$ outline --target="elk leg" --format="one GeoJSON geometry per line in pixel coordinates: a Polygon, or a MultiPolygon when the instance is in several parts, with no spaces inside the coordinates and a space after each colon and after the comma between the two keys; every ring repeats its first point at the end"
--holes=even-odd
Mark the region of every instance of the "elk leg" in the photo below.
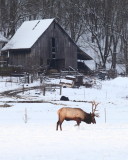
{"type": "Polygon", "coordinates": [[[62,123],[60,123],[60,129],[62,132],[62,123]]]}
{"type": "Polygon", "coordinates": [[[76,126],[79,126],[81,122],[81,119],[80,118],[76,118],[76,122],[77,122],[76,126]]]}
{"type": "Polygon", "coordinates": [[[62,124],[64,120],[60,122],[60,129],[62,132],[62,124]]]}
{"type": "Polygon", "coordinates": [[[60,124],[59,122],[60,126],[60,130],[62,131],[62,124],[64,120],[60,120],[60,124]]]}
{"type": "Polygon", "coordinates": [[[60,130],[62,131],[62,126],[61,126],[64,120],[58,120],[56,127],[56,130],[58,130],[58,126],[60,126],[60,130]]]}
{"type": "Polygon", "coordinates": [[[58,121],[56,126],[56,130],[58,130],[58,126],[60,123],[60,121],[58,121]]]}

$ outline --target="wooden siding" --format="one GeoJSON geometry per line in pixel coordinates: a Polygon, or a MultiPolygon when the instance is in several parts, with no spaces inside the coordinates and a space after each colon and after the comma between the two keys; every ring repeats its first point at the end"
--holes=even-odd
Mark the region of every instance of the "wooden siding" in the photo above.
{"type": "Polygon", "coordinates": [[[26,68],[27,67],[29,66],[29,60],[30,54],[30,50],[13,50],[9,51],[9,65],[21,66],[26,68]]]}
{"type": "Polygon", "coordinates": [[[60,60],[61,63],[62,59],[65,63],[64,66],[59,64],[59,68],[68,68],[70,66],[74,67],[72,68],[77,68],[77,46],[70,40],[69,36],[67,36],[63,30],[57,23],[53,22],[50,26],[45,32],[38,40],[34,45],[31,50],[31,53],[35,59],[40,57],[40,62],[36,62],[41,65],[46,65],[48,64],[48,60],[51,60],[52,58],[52,43],[51,45],[52,38],[55,38],[56,44],[56,51],[55,58],[58,62],[60,60]],[[42,62],[42,64],[39,63],[42,62]]]}

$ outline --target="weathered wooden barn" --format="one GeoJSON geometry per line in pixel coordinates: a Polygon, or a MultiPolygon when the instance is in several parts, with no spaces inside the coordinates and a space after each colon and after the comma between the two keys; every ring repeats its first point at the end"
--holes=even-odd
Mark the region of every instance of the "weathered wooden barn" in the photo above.
{"type": "Polygon", "coordinates": [[[21,66],[25,68],[26,70],[30,69],[34,69],[45,66],[59,70],[66,68],[70,66],[77,70],[78,65],[77,62],[78,59],[86,60],[88,60],[92,59],[91,57],[81,50],[64,30],[56,21],[55,19],[46,19],[42,20],[38,20],[28,21],[24,22],[11,39],[2,49],[2,53],[4,57],[5,60],[7,60],[9,65],[12,66],[21,66]]]}

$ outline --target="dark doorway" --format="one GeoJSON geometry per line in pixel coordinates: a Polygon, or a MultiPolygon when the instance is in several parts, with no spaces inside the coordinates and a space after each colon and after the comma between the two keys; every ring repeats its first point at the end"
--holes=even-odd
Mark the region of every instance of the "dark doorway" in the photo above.
{"type": "Polygon", "coordinates": [[[52,37],[52,52],[55,52],[55,48],[56,44],[55,39],[56,38],[52,37]]]}
{"type": "Polygon", "coordinates": [[[65,60],[63,59],[50,59],[49,61],[48,59],[48,64],[50,69],[55,69],[59,70],[64,68],[65,64],[65,60]]]}

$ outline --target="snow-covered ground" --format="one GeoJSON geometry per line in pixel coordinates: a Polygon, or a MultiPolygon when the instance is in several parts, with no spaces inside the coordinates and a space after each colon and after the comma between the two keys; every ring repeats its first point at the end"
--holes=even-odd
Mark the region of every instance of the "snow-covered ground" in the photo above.
{"type": "MultiPolygon", "coordinates": [[[[23,99],[17,99],[14,97],[5,97],[1,96],[1,100],[0,105],[3,105],[6,101],[11,100],[14,102],[9,104],[13,106],[6,108],[0,107],[0,160],[64,160],[68,159],[73,160],[83,160],[87,159],[92,160],[118,160],[122,159],[127,160],[128,158],[128,150],[127,152],[128,144],[128,78],[123,78],[119,77],[115,79],[107,81],[101,81],[102,85],[102,89],[88,88],[83,87],[77,88],[62,88],[62,95],[68,96],[70,101],[59,101],[61,96],[58,89],[55,91],[47,91],[45,97],[39,89],[34,90],[30,90],[24,93],[20,93],[23,99]],[[97,124],[93,124],[89,125],[82,122],[79,128],[74,126],[76,122],[64,122],[62,126],[63,131],[56,131],[56,123],[58,118],[56,113],[58,109],[64,106],[79,107],[83,109],[88,112],[91,112],[91,103],[88,103],[93,100],[100,103],[98,106],[98,111],[101,117],[96,118],[97,124]],[[40,100],[45,101],[45,103],[13,103],[21,100],[31,100],[29,101],[40,100]],[[86,101],[88,102],[81,102],[86,101]]],[[[4,82],[0,82],[1,92],[7,90],[17,89],[23,86],[16,83],[4,82]]],[[[29,84],[27,87],[37,85],[41,85],[37,82],[33,84],[29,84]]],[[[58,83],[59,80],[52,80],[52,83],[58,83]]],[[[4,81],[1,78],[0,81],[4,81]]]]}

